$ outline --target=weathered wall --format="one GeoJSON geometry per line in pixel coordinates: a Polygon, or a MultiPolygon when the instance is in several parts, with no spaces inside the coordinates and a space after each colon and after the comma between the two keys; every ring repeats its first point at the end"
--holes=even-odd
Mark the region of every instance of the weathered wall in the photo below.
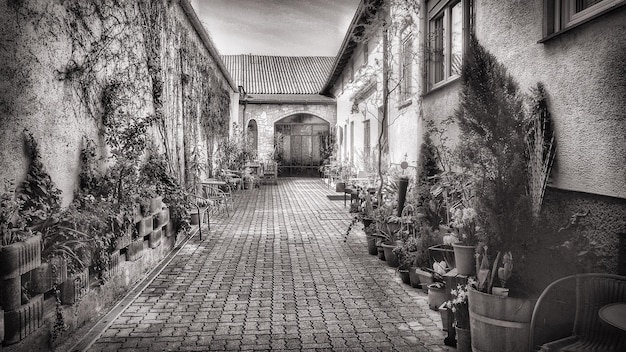
{"type": "Polygon", "coordinates": [[[477,35],[481,43],[498,58],[521,85],[522,91],[526,92],[538,82],[542,82],[549,97],[550,109],[553,115],[558,147],[554,171],[554,186],[563,189],[626,198],[626,94],[626,8],[622,7],[560,35],[543,43],[537,43],[542,37],[543,2],[475,0],[477,35]]]}
{"type": "Polygon", "coordinates": [[[29,129],[40,144],[43,162],[53,180],[63,192],[63,205],[70,203],[78,171],[79,154],[83,137],[95,140],[102,155],[108,154],[105,142],[106,121],[102,119],[109,108],[129,126],[150,119],[154,121],[148,132],[161,151],[167,154],[181,180],[188,178],[185,173],[194,158],[207,159],[216,134],[227,134],[231,110],[228,106],[232,89],[185,11],[187,0],[175,1],[155,0],[137,3],[130,1],[33,1],[4,1],[0,3],[0,21],[5,29],[0,36],[0,68],[3,80],[0,84],[0,159],[2,163],[0,179],[22,180],[27,170],[27,161],[22,150],[22,130],[29,129]],[[107,100],[106,92],[112,92],[114,103],[107,100]]]}
{"type": "Polygon", "coordinates": [[[279,120],[294,114],[303,113],[308,113],[324,119],[333,127],[337,121],[336,116],[337,112],[335,104],[240,104],[239,109],[239,116],[240,125],[245,128],[250,120],[256,120],[258,131],[258,156],[260,160],[267,160],[267,155],[271,153],[274,147],[274,124],[279,120]]]}

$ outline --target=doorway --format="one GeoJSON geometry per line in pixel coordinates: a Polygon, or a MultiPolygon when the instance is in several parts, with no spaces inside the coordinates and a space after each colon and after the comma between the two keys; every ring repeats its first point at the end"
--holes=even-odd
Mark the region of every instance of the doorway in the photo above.
{"type": "Polygon", "coordinates": [[[319,168],[322,164],[329,139],[330,127],[329,123],[318,117],[310,114],[302,113],[292,115],[284,118],[275,123],[275,144],[279,157],[279,175],[284,176],[298,176],[319,177],[320,173],[319,168]]]}

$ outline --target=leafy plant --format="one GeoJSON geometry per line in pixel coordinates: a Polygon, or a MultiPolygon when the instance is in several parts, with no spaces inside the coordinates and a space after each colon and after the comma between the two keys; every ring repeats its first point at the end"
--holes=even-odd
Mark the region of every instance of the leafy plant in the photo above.
{"type": "Polygon", "coordinates": [[[24,218],[20,216],[20,211],[24,203],[24,201],[17,196],[13,183],[10,181],[5,181],[4,188],[4,192],[0,196],[0,223],[1,245],[4,246],[22,241],[32,235],[32,231],[26,226],[26,222],[24,218]]]}

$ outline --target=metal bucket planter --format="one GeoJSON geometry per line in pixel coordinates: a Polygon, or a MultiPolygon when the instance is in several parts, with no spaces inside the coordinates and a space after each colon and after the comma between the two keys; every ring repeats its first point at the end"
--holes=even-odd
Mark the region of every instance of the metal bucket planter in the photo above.
{"type": "Polygon", "coordinates": [[[448,296],[445,287],[442,283],[434,283],[428,285],[428,299],[429,309],[437,311],[440,306],[446,301],[448,296]]]}
{"type": "Polygon", "coordinates": [[[472,351],[509,351],[513,352],[529,350],[530,323],[533,310],[536,300],[497,296],[470,289],[468,298],[470,319],[470,328],[472,336],[472,351]]]}
{"type": "Polygon", "coordinates": [[[474,275],[476,266],[475,262],[475,258],[476,246],[467,246],[463,245],[453,244],[453,248],[456,268],[459,275],[474,275]]]}

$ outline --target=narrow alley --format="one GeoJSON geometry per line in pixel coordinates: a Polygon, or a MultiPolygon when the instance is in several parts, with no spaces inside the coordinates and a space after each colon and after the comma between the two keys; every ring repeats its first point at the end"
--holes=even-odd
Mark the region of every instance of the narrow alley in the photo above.
{"type": "Polygon", "coordinates": [[[402,283],[392,268],[367,253],[365,237],[362,231],[353,230],[350,241],[344,242],[344,234],[351,218],[342,201],[330,201],[326,195],[336,194],[319,179],[283,178],[275,185],[234,194],[234,213],[214,220],[210,235],[194,236],[162,271],[112,323],[90,347],[88,351],[131,351],[282,350],[445,351],[439,313],[428,309],[427,295],[402,283]]]}

